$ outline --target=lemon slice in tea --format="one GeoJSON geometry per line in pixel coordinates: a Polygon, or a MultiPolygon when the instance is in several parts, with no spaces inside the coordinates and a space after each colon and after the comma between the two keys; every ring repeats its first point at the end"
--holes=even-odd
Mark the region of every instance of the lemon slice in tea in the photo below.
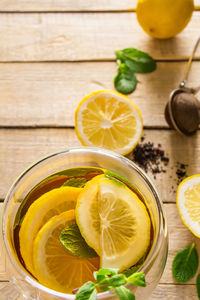
{"type": "Polygon", "coordinates": [[[119,93],[112,91],[97,91],[85,97],[80,103],[75,112],[75,124],[76,134],[84,146],[96,146],[106,148],[108,149],[124,155],[130,152],[137,144],[141,138],[143,127],[143,123],[141,114],[137,106],[127,97],[119,93]]]}
{"type": "Polygon", "coordinates": [[[36,236],[38,232],[45,223],[52,217],[70,209],[74,209],[76,204],[77,198],[82,189],[83,188],[79,188],[67,186],[54,189],[44,194],[35,201],[29,208],[22,222],[19,234],[20,247],[20,251],[23,259],[28,270],[34,275],[34,271],[32,259],[33,253],[33,243],[36,236]]]}
{"type": "Polygon", "coordinates": [[[72,289],[78,288],[88,281],[94,280],[93,272],[99,269],[99,257],[83,259],[73,254],[63,246],[59,239],[60,234],[63,229],[69,225],[75,223],[75,217],[74,210],[71,210],[51,218],[41,229],[38,233],[34,243],[33,253],[34,257],[34,264],[35,274],[40,283],[54,290],[65,293],[72,293],[72,289]]]}
{"type": "Polygon", "coordinates": [[[192,233],[198,237],[200,237],[200,174],[185,178],[179,185],[177,192],[177,199],[176,197],[177,207],[180,215],[183,222],[188,228],[192,233]]]}
{"type": "Polygon", "coordinates": [[[149,216],[145,206],[135,193],[129,189],[126,185],[117,180],[112,180],[98,176],[86,184],[83,190],[78,197],[76,209],[76,219],[81,233],[88,245],[94,249],[99,255],[101,259],[101,267],[106,268],[118,268],[122,271],[130,267],[139,261],[146,252],[150,242],[150,235],[151,225],[149,216]]]}

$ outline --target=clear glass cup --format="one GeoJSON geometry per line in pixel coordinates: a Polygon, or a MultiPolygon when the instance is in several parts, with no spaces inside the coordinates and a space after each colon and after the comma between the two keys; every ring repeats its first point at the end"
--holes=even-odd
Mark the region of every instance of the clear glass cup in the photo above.
{"type": "MultiPolygon", "coordinates": [[[[146,200],[151,214],[154,231],[154,241],[150,253],[139,271],[144,271],[147,283],[147,287],[143,288],[139,288],[127,283],[127,287],[134,292],[137,300],[144,300],[148,298],[158,283],[163,272],[166,262],[168,245],[167,228],[165,215],[163,209],[162,203],[154,186],[148,177],[138,166],[128,159],[113,152],[98,148],[78,147],[80,148],[72,148],[62,152],[52,154],[43,158],[26,169],[17,179],[12,186],[5,200],[3,216],[3,237],[6,250],[7,266],[7,272],[10,279],[11,280],[7,289],[5,289],[4,294],[8,293],[18,294],[26,299],[35,300],[65,299],[70,300],[75,299],[75,295],[60,293],[50,289],[42,285],[29,275],[19,262],[15,252],[13,237],[13,228],[16,215],[21,203],[30,190],[41,181],[52,174],[65,169],[77,167],[96,167],[111,170],[126,178],[136,186],[146,200]]],[[[112,291],[102,293],[98,294],[98,299],[118,299],[112,291]]]]}

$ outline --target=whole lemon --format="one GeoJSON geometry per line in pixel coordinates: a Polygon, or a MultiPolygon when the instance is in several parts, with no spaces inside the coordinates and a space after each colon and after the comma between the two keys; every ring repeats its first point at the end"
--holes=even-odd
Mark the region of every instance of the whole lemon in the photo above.
{"type": "Polygon", "coordinates": [[[138,0],[136,9],[136,13],[138,21],[141,26],[146,33],[155,38],[164,39],[173,37],[184,29],[188,23],[192,15],[194,9],[194,5],[193,0],[138,0]]]}

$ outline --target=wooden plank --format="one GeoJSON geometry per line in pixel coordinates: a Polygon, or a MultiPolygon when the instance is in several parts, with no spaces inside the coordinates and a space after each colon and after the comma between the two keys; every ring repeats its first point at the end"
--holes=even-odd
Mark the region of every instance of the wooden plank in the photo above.
{"type": "Polygon", "coordinates": [[[159,299],[168,300],[181,300],[179,299],[186,300],[196,300],[198,299],[195,285],[188,285],[186,286],[182,285],[178,285],[166,284],[168,285],[159,284],[153,293],[149,300],[157,300],[155,299],[161,300],[159,299]]]}
{"type": "MultiPolygon", "coordinates": [[[[109,0],[111,1],[103,0],[94,1],[90,0],[85,1],[77,0],[56,0],[58,1],[50,0],[28,0],[30,1],[22,0],[11,1],[9,0],[0,0],[0,12],[9,11],[22,12],[27,11],[31,12],[32,11],[53,11],[51,12],[60,11],[120,11],[135,10],[137,2],[137,0],[127,0],[123,1],[117,0],[109,0]]],[[[200,0],[195,0],[194,2],[197,7],[200,5],[200,0]]]]}
{"type": "MultiPolygon", "coordinates": [[[[0,280],[7,280],[8,278],[7,274],[6,273],[6,262],[5,251],[3,242],[2,231],[2,219],[3,207],[3,203],[0,203],[0,250],[1,248],[0,253],[0,280]]],[[[0,296],[1,294],[1,289],[0,291],[0,296]]]]}
{"type": "MultiPolygon", "coordinates": [[[[109,89],[113,89],[113,79],[116,74],[117,67],[115,62],[86,62],[82,63],[27,63],[15,64],[17,63],[0,64],[0,93],[1,97],[0,112],[0,126],[74,126],[74,112],[80,101],[84,96],[96,90],[109,89]]],[[[164,109],[170,93],[173,89],[178,87],[179,83],[182,79],[187,62],[163,62],[157,64],[157,70],[149,74],[136,74],[139,81],[136,91],[129,96],[138,106],[141,111],[144,121],[144,126],[167,126],[164,116],[164,109]]],[[[200,62],[194,62],[192,66],[192,70],[189,81],[191,86],[198,86],[200,74],[200,62]]]]}
{"type": "MultiPolygon", "coordinates": [[[[185,227],[180,219],[177,209],[175,204],[165,204],[164,207],[167,217],[169,236],[169,251],[168,258],[165,270],[162,277],[160,281],[161,284],[172,284],[175,282],[172,276],[171,269],[172,260],[177,252],[179,250],[191,243],[194,240],[199,250],[200,248],[200,244],[199,240],[192,235],[189,230],[185,227]]],[[[5,253],[3,247],[0,248],[3,250],[2,254],[0,256],[0,280],[8,280],[9,278],[7,274],[6,273],[6,264],[5,253]]],[[[186,284],[194,284],[196,279],[192,279],[191,281],[186,284]]],[[[2,202],[0,205],[0,211],[2,211],[2,202]]]]}
{"type": "MultiPolygon", "coordinates": [[[[134,47],[147,52],[157,59],[183,59],[189,56],[196,40],[199,35],[200,19],[200,12],[194,12],[193,16],[186,29],[175,38],[166,40],[159,40],[153,39],[144,33],[142,29],[137,22],[135,13],[66,13],[59,13],[55,14],[47,13],[36,13],[30,14],[22,13],[18,14],[8,13],[2,14],[0,20],[0,34],[1,38],[4,42],[0,44],[0,61],[4,62],[9,61],[57,61],[96,60],[101,60],[114,59],[114,50],[129,47],[134,47]]],[[[200,58],[200,51],[198,51],[196,57],[200,58]]]]}
{"type": "MultiPolygon", "coordinates": [[[[27,129],[21,130],[15,129],[0,129],[0,170],[2,170],[2,174],[0,182],[0,199],[4,198],[10,186],[15,179],[28,165],[37,160],[42,156],[57,151],[81,145],[73,129],[62,128],[64,129],[27,129]]],[[[161,148],[165,151],[165,155],[169,157],[169,162],[168,166],[164,166],[164,164],[160,163],[159,169],[163,168],[165,173],[154,174],[151,170],[148,173],[157,188],[162,200],[165,202],[175,202],[178,176],[177,178],[177,163],[181,164],[181,163],[189,165],[186,169],[188,177],[189,176],[199,172],[200,158],[199,153],[200,137],[199,133],[191,137],[184,137],[171,130],[144,130],[145,142],[153,142],[156,147],[159,142],[161,144],[161,148]]]]}

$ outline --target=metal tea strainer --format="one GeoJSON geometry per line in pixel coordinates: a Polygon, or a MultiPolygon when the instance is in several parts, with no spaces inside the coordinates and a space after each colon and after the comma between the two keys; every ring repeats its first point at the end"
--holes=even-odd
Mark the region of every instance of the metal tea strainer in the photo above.
{"type": "Polygon", "coordinates": [[[194,88],[190,88],[186,86],[186,84],[193,59],[195,53],[198,46],[200,42],[200,36],[195,44],[194,48],[190,57],[186,68],[183,80],[179,83],[179,88],[172,91],[170,95],[170,99],[165,108],[165,118],[170,127],[176,130],[182,134],[189,135],[195,133],[199,127],[200,121],[200,102],[196,96],[197,92],[200,90],[200,86],[194,88]]]}

